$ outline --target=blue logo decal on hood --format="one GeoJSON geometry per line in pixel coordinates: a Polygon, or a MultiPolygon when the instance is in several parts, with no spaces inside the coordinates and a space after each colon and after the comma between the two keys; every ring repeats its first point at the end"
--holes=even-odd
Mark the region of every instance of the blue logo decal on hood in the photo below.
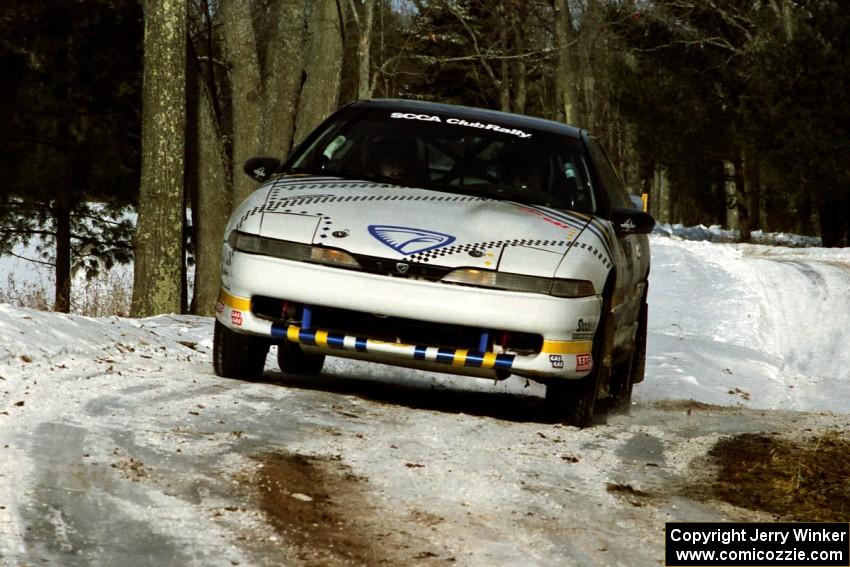
{"type": "Polygon", "coordinates": [[[409,255],[419,253],[449,245],[457,239],[452,235],[416,228],[396,226],[378,225],[369,225],[368,229],[369,233],[382,243],[404,255],[409,255]]]}

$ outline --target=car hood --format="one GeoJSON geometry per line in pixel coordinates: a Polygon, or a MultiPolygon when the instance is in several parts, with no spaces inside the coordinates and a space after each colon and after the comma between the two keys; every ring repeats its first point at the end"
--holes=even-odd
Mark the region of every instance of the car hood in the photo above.
{"type": "Polygon", "coordinates": [[[565,254],[576,241],[591,218],[583,215],[537,206],[465,195],[340,178],[305,176],[288,176],[275,179],[253,194],[242,207],[241,221],[234,227],[266,237],[338,248],[359,256],[453,268],[464,266],[552,277],[565,254]]]}

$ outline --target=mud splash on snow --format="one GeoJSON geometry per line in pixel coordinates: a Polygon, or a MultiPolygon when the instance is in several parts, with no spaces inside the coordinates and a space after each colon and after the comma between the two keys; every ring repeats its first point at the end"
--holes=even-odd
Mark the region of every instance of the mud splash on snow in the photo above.
{"type": "Polygon", "coordinates": [[[825,522],[844,522],[850,515],[850,440],[833,431],[796,440],[774,435],[747,433],[721,439],[707,454],[717,467],[715,480],[695,489],[697,497],[724,501],[739,507],[771,513],[782,519],[794,521],[825,522]]]}
{"type": "MultiPolygon", "coordinates": [[[[268,453],[255,457],[260,466],[253,480],[260,508],[266,515],[270,524],[286,543],[295,547],[295,557],[306,565],[334,566],[339,565],[382,565],[401,564],[416,558],[438,559],[439,554],[426,543],[410,537],[391,516],[393,512],[379,509],[370,500],[363,485],[367,480],[353,474],[348,466],[338,457],[318,457],[287,453],[268,453]]],[[[434,564],[444,564],[438,560],[434,564]]]]}

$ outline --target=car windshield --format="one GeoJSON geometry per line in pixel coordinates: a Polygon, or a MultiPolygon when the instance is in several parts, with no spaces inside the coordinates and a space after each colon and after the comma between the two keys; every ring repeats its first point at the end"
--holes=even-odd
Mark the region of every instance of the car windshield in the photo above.
{"type": "Polygon", "coordinates": [[[383,109],[354,108],[342,113],[290,160],[288,171],[292,173],[309,173],[379,181],[394,184],[570,209],[588,213],[596,212],[596,204],[589,183],[580,140],[549,132],[494,123],[491,119],[460,118],[442,114],[421,114],[383,109]]]}

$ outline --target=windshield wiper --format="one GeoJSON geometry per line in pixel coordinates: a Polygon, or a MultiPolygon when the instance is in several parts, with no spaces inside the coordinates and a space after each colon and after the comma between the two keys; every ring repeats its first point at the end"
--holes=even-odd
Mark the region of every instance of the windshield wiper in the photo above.
{"type": "Polygon", "coordinates": [[[433,189],[460,194],[468,194],[498,200],[505,200],[509,199],[526,204],[532,204],[558,207],[562,208],[566,206],[560,200],[539,190],[527,189],[522,189],[514,187],[488,183],[489,184],[482,184],[459,186],[435,186],[433,189]]]}
{"type": "Polygon", "coordinates": [[[415,184],[403,179],[397,179],[375,174],[356,173],[340,170],[319,169],[307,167],[290,168],[286,173],[299,173],[339,177],[344,179],[370,181],[398,186],[445,192],[461,195],[470,195],[495,200],[511,200],[526,204],[530,204],[564,208],[568,207],[561,200],[538,190],[517,188],[512,186],[500,185],[493,183],[466,185],[415,184]]]}
{"type": "Polygon", "coordinates": [[[289,174],[301,174],[322,175],[326,175],[329,173],[320,169],[308,167],[295,167],[291,168],[284,173],[289,174]]]}
{"type": "Polygon", "coordinates": [[[410,183],[403,179],[398,179],[375,174],[357,173],[342,170],[324,169],[320,169],[305,167],[292,168],[286,173],[302,173],[314,175],[329,176],[350,180],[365,181],[369,181],[407,187],[416,188],[428,189],[428,186],[410,183]]]}

